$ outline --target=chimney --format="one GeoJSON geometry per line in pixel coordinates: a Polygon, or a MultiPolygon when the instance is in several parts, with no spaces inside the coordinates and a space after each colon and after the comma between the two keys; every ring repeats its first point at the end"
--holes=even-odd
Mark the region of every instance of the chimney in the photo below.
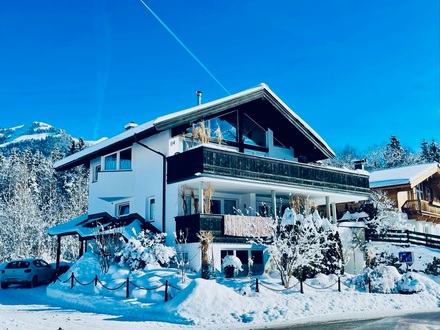
{"type": "Polygon", "coordinates": [[[202,91],[196,91],[197,97],[197,105],[201,105],[201,103],[202,91]]]}
{"type": "Polygon", "coordinates": [[[355,160],[354,163],[354,169],[357,170],[364,170],[364,163],[366,163],[367,159],[365,158],[360,160],[355,160]]]}
{"type": "Polygon", "coordinates": [[[130,130],[128,129],[134,128],[138,126],[139,125],[133,122],[130,122],[128,123],[124,126],[125,130],[130,130]]]}

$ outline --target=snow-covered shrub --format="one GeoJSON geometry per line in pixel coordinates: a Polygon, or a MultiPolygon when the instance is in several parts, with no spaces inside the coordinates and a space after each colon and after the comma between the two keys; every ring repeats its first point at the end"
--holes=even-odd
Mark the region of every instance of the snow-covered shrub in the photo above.
{"type": "Polygon", "coordinates": [[[354,284],[359,287],[364,288],[368,291],[369,281],[371,281],[371,289],[373,293],[397,293],[397,283],[401,278],[400,274],[395,267],[391,266],[380,265],[372,269],[370,268],[366,268],[363,274],[356,276],[353,280],[354,284]]]}
{"type": "Polygon", "coordinates": [[[425,290],[425,286],[422,282],[415,278],[413,276],[411,273],[405,273],[397,284],[397,289],[399,293],[409,294],[421,292],[421,291],[425,290]]]}
{"type": "Polygon", "coordinates": [[[433,261],[427,264],[426,267],[425,272],[426,274],[430,274],[436,276],[440,275],[440,258],[433,257],[433,261]]]}
{"type": "Polygon", "coordinates": [[[368,246],[367,247],[367,256],[372,259],[368,259],[369,263],[369,267],[374,268],[379,266],[380,265],[391,266],[395,267],[398,271],[403,273],[403,270],[400,269],[400,265],[398,257],[392,252],[383,251],[379,253],[376,251],[374,246],[370,245],[368,246]]]}
{"type": "Polygon", "coordinates": [[[242,271],[242,264],[241,260],[237,257],[233,255],[227,255],[223,258],[222,263],[222,265],[225,271],[225,277],[233,277],[234,272],[242,271]]]}
{"type": "Polygon", "coordinates": [[[134,238],[130,238],[124,245],[121,250],[116,253],[115,256],[120,266],[127,265],[132,270],[144,269],[148,266],[162,266],[170,262],[175,257],[176,253],[175,249],[164,245],[166,233],[154,234],[147,230],[141,232],[134,238]]]}

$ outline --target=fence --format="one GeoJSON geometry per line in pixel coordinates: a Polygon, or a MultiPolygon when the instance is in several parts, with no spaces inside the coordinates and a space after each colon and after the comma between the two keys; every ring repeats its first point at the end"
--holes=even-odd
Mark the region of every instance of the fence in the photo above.
{"type": "MultiPolygon", "coordinates": [[[[58,277],[54,280],[54,284],[57,281],[64,284],[70,282],[70,288],[72,289],[76,283],[82,286],[87,286],[92,284],[96,287],[98,283],[104,288],[111,291],[119,290],[125,286],[126,298],[130,298],[130,284],[136,288],[149,291],[152,290],[157,290],[163,287],[165,287],[164,301],[167,302],[169,300],[169,296],[168,292],[170,287],[179,291],[182,289],[176,287],[172,285],[166,279],[165,284],[163,284],[154,288],[146,288],[139,286],[134,283],[127,277],[125,281],[119,285],[113,288],[108,287],[103,283],[100,280],[96,274],[94,279],[88,282],[80,282],[75,276],[73,272],[72,272],[70,277],[67,280],[63,281],[58,277]]],[[[255,292],[260,292],[260,287],[263,287],[269,290],[278,292],[290,290],[299,285],[300,287],[300,293],[304,295],[304,285],[313,289],[318,290],[327,290],[331,288],[336,285],[338,292],[342,292],[342,284],[349,288],[349,286],[342,282],[340,276],[338,276],[338,280],[331,284],[325,287],[316,287],[309,284],[304,281],[299,281],[295,284],[287,288],[276,289],[261,281],[257,277],[255,280],[255,284],[250,285],[255,288],[255,292]]],[[[369,277],[368,282],[368,292],[372,293],[371,279],[369,277]]]]}
{"type": "Polygon", "coordinates": [[[179,291],[182,290],[174,286],[169,283],[167,279],[165,282],[166,283],[154,288],[145,288],[137,285],[133,282],[127,277],[125,281],[119,285],[113,288],[107,286],[99,279],[97,275],[95,275],[94,279],[88,282],[80,282],[75,276],[73,272],[72,272],[70,277],[67,280],[63,281],[58,277],[54,280],[54,284],[57,281],[64,284],[70,282],[70,288],[72,289],[76,283],[82,286],[87,286],[92,284],[96,287],[98,283],[104,288],[110,291],[115,291],[120,289],[125,286],[126,298],[130,298],[130,285],[134,286],[134,287],[139,289],[148,291],[161,289],[161,288],[165,287],[164,300],[166,303],[169,299],[169,295],[168,293],[170,287],[179,291]]]}
{"type": "MultiPolygon", "coordinates": [[[[344,285],[348,288],[350,287],[349,286],[342,282],[340,276],[338,276],[338,280],[331,284],[325,287],[316,287],[309,284],[304,281],[299,281],[295,284],[287,288],[275,289],[271,287],[263,282],[262,282],[257,278],[255,282],[255,290],[256,292],[260,292],[260,286],[261,286],[272,291],[283,291],[290,290],[297,286],[299,283],[300,289],[300,293],[304,295],[304,285],[305,285],[316,290],[327,290],[331,288],[336,285],[338,286],[338,292],[342,292],[342,285],[344,285]]],[[[372,289],[371,280],[372,279],[368,278],[368,292],[372,294],[372,289]]]]}
{"type": "Polygon", "coordinates": [[[423,245],[427,247],[433,248],[440,249],[440,236],[418,232],[411,231],[407,230],[403,231],[395,230],[389,230],[383,234],[377,234],[373,229],[365,229],[366,240],[378,241],[382,241],[394,243],[403,243],[408,244],[423,245]]]}

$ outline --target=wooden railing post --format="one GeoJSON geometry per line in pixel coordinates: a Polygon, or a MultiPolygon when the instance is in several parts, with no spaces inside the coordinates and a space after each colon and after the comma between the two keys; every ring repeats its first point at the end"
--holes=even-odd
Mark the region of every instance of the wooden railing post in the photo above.
{"type": "Polygon", "coordinates": [[[74,274],[72,271],[71,278],[71,290],[73,288],[74,284],[74,274]]]}
{"type": "Polygon", "coordinates": [[[129,279],[127,276],[126,281],[126,298],[129,298],[129,279]]]}
{"type": "Polygon", "coordinates": [[[338,292],[341,292],[341,279],[339,275],[338,278],[338,292]]]}
{"type": "Polygon", "coordinates": [[[165,302],[169,301],[168,300],[168,280],[166,280],[165,285],[165,302]]]}
{"type": "Polygon", "coordinates": [[[257,277],[256,282],[256,291],[258,294],[259,290],[259,280],[257,277]]]}

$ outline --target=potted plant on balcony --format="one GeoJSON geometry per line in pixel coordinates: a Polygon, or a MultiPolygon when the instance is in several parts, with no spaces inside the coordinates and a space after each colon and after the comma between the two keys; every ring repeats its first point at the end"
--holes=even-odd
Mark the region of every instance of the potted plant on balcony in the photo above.
{"type": "Polygon", "coordinates": [[[222,263],[225,275],[225,278],[233,278],[235,273],[235,272],[244,270],[242,268],[242,264],[241,260],[237,257],[233,255],[226,255],[223,259],[222,263]]]}
{"type": "Polygon", "coordinates": [[[188,213],[188,209],[186,201],[186,185],[182,185],[180,188],[179,196],[181,200],[182,203],[183,213],[186,216],[188,213]]]}

